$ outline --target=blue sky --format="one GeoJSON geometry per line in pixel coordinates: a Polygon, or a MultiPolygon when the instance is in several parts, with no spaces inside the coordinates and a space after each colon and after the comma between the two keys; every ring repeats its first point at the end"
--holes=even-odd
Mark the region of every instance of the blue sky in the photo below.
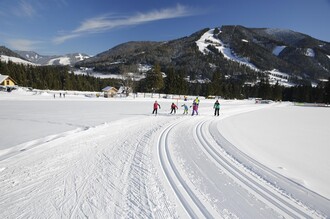
{"type": "Polygon", "coordinates": [[[289,29],[307,34],[330,43],[330,0],[197,0],[180,0],[176,1],[170,0],[93,0],[0,0],[0,44],[12,49],[34,51],[42,55],[56,55],[79,52],[95,55],[122,43],[130,41],[161,41],[174,39],[186,36],[206,27],[212,28],[224,25],[240,25],[259,28],[267,27],[289,29]]]}

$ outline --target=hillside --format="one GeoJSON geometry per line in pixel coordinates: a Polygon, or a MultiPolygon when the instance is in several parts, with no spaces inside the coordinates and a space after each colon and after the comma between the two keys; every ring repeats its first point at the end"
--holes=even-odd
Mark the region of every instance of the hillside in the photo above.
{"type": "Polygon", "coordinates": [[[88,55],[80,53],[75,53],[63,55],[55,55],[51,56],[47,55],[41,55],[35,52],[31,51],[14,51],[18,54],[31,62],[41,65],[66,65],[73,66],[76,62],[81,61],[87,58],[91,58],[88,55]]]}
{"type": "Polygon", "coordinates": [[[10,56],[11,57],[22,58],[20,55],[7,48],[4,46],[0,46],[0,55],[10,56]]]}
{"type": "Polygon", "coordinates": [[[43,65],[67,65],[84,69],[88,68],[88,74],[93,75],[92,68],[97,76],[104,75],[128,73],[144,73],[156,64],[160,64],[162,71],[166,74],[172,69],[191,80],[200,79],[204,81],[212,80],[214,73],[219,72],[224,79],[238,81],[242,84],[247,83],[255,84],[263,76],[267,75],[271,84],[279,83],[288,87],[299,84],[308,84],[317,85],[319,81],[330,78],[330,43],[319,40],[302,33],[284,29],[258,28],[248,28],[241,26],[222,26],[221,28],[205,29],[196,32],[191,35],[174,40],[157,42],[145,41],[134,41],[121,44],[93,57],[79,53],[51,56],[40,55],[31,51],[12,51],[4,46],[0,47],[1,60],[6,61],[10,60],[19,63],[43,65]]]}
{"type": "Polygon", "coordinates": [[[120,73],[120,71],[138,71],[138,64],[147,65],[154,65],[155,63],[159,63],[163,66],[172,66],[176,69],[184,69],[189,75],[194,74],[203,74],[205,68],[208,68],[208,65],[202,61],[205,58],[201,54],[197,52],[196,40],[202,35],[203,31],[200,31],[188,37],[184,37],[176,40],[160,42],[130,42],[119,45],[109,50],[99,54],[94,57],[85,60],[76,64],[76,67],[93,67],[98,71],[114,73],[120,73]]]}
{"type": "Polygon", "coordinates": [[[21,56],[17,53],[3,46],[0,46],[0,61],[3,62],[8,62],[10,61],[16,63],[27,65],[38,65],[33,62],[31,62],[21,56]]]}
{"type": "Polygon", "coordinates": [[[76,67],[89,67],[101,72],[119,74],[125,72],[138,72],[138,65],[153,65],[158,62],[164,71],[170,67],[182,72],[186,75],[192,78],[207,78],[211,79],[214,72],[218,71],[230,78],[234,78],[247,81],[255,81],[260,73],[278,72],[281,75],[288,75],[289,79],[294,82],[302,81],[306,80],[311,82],[330,77],[330,43],[315,39],[307,35],[289,30],[280,29],[258,28],[248,28],[241,26],[222,26],[221,28],[209,29],[203,29],[189,36],[174,40],[161,42],[130,42],[122,44],[99,54],[94,57],[76,63],[76,67]]]}
{"type": "Polygon", "coordinates": [[[64,66],[66,65],[70,66],[74,66],[76,62],[78,62],[88,58],[90,58],[90,56],[82,53],[73,53],[62,55],[41,55],[33,51],[23,51],[17,50],[13,51],[9,49],[4,46],[0,46],[0,55],[2,56],[1,60],[6,61],[10,60],[16,63],[20,63],[32,65],[42,65],[40,66],[49,65],[60,65],[64,66]]]}

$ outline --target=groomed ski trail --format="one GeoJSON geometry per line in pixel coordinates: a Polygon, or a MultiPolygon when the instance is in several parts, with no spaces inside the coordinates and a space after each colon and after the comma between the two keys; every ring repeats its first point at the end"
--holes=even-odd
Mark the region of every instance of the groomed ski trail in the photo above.
{"type": "Polygon", "coordinates": [[[26,218],[32,216],[36,218],[203,218],[325,218],[330,215],[325,211],[329,202],[310,192],[309,196],[314,199],[304,199],[298,193],[309,191],[301,190],[299,186],[282,177],[245,155],[223,138],[217,128],[223,118],[263,108],[253,105],[245,107],[230,109],[218,117],[200,115],[195,117],[178,115],[161,115],[156,116],[142,115],[89,128],[53,139],[0,161],[0,218],[26,218]]]}
{"type": "Polygon", "coordinates": [[[182,121],[180,121],[171,124],[162,131],[158,140],[157,145],[157,152],[159,159],[161,168],[165,176],[179,203],[187,215],[184,217],[197,218],[223,218],[219,215],[213,216],[207,203],[203,203],[194,193],[193,188],[190,188],[180,174],[173,161],[170,154],[169,136],[169,132],[182,121]]]}
{"type": "Polygon", "coordinates": [[[158,178],[157,173],[152,161],[150,142],[153,137],[169,119],[165,117],[144,117],[125,119],[102,125],[47,142],[8,158],[0,161],[1,172],[0,179],[0,218],[24,218],[33,216],[35,218],[131,218],[178,218],[175,208],[164,191],[158,178]]]}
{"type": "MultiPolygon", "coordinates": [[[[194,135],[195,139],[210,159],[218,166],[222,169],[239,185],[247,190],[247,191],[266,204],[285,218],[323,218],[316,211],[305,206],[299,201],[287,196],[284,192],[280,192],[281,189],[272,186],[272,184],[263,179],[252,170],[258,167],[260,168],[264,168],[263,171],[270,171],[270,174],[275,174],[255,161],[248,169],[243,163],[230,155],[215,141],[213,136],[210,133],[210,128],[215,124],[214,120],[205,120],[198,123],[195,127],[195,131],[194,135]]],[[[276,181],[285,180],[285,178],[281,179],[279,175],[276,181]]]]}
{"type": "MultiPolygon", "coordinates": [[[[286,178],[264,166],[241,152],[227,141],[223,137],[217,128],[222,118],[207,116],[200,116],[189,120],[185,119],[174,122],[163,129],[157,142],[157,152],[161,168],[169,185],[170,189],[175,195],[178,204],[183,212],[184,217],[197,218],[237,218],[242,216],[237,216],[235,210],[225,208],[217,203],[218,199],[222,198],[227,201],[229,206],[242,201],[241,205],[249,207],[249,212],[245,216],[276,218],[280,217],[289,218],[327,218],[329,201],[286,178]],[[204,176],[208,170],[197,164],[196,160],[200,159],[198,156],[194,157],[192,162],[195,170],[188,169],[186,164],[192,154],[191,150],[194,144],[212,163],[213,172],[220,172],[226,176],[210,180],[211,176],[204,176]],[[233,193],[240,190],[239,195],[242,199],[228,201],[226,197],[221,197],[221,192],[213,194],[203,191],[203,183],[207,181],[219,191],[223,187],[216,184],[231,184],[233,193]],[[185,139],[192,135],[195,142],[180,144],[178,139],[185,139]],[[186,130],[187,134],[184,136],[176,136],[176,130],[186,130]],[[180,155],[177,148],[183,147],[180,155]],[[309,194],[307,199],[303,194],[309,194]],[[227,146],[222,145],[226,141],[227,146]],[[255,208],[250,206],[252,204],[255,208]]],[[[225,118],[238,114],[256,110],[261,108],[252,107],[241,110],[228,112],[225,118]]],[[[238,212],[242,212],[241,208],[238,212]]]]}

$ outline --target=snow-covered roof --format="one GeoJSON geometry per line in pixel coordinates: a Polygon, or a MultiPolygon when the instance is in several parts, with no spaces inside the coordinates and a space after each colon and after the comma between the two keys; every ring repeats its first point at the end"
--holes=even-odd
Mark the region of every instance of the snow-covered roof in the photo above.
{"type": "Polygon", "coordinates": [[[0,83],[1,83],[9,77],[8,75],[1,75],[0,73],[0,83]]]}
{"type": "Polygon", "coordinates": [[[17,84],[17,82],[9,76],[7,75],[1,75],[0,73],[0,84],[7,79],[9,79],[15,84],[17,84]]]}
{"type": "Polygon", "coordinates": [[[104,88],[101,90],[106,92],[114,89],[117,90],[116,88],[111,86],[108,86],[104,88]]]}

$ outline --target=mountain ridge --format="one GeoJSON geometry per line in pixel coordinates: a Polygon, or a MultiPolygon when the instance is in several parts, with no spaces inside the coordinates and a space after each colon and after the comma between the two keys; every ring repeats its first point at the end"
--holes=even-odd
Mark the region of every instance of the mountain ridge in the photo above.
{"type": "Polygon", "coordinates": [[[330,77],[330,43],[313,38],[305,34],[286,29],[258,28],[248,28],[238,25],[229,25],[212,29],[206,28],[196,32],[191,35],[174,40],[158,42],[149,42],[147,47],[145,42],[129,42],[118,45],[89,59],[76,63],[75,67],[91,67],[98,71],[119,74],[125,71],[134,71],[135,66],[139,64],[144,64],[153,65],[158,62],[163,68],[172,67],[179,71],[184,71],[189,77],[212,78],[214,71],[219,71],[226,75],[232,76],[243,75],[254,78],[256,73],[261,72],[268,72],[276,70],[289,75],[296,80],[316,80],[330,77]],[[212,39],[205,39],[205,52],[200,50],[197,45],[197,41],[206,33],[211,30],[212,39]],[[236,57],[236,60],[227,58],[225,53],[220,49],[220,46],[230,52],[232,57],[236,57]],[[237,62],[238,59],[245,60],[254,66],[258,71],[241,62],[237,62]],[[131,48],[129,45],[135,45],[131,48]]]}
{"type": "Polygon", "coordinates": [[[43,56],[31,51],[11,51],[4,47],[0,47],[0,54],[6,53],[40,65],[68,65],[77,68],[87,68],[103,74],[121,74],[129,72],[141,73],[140,66],[152,66],[158,63],[165,73],[170,68],[191,79],[212,79],[214,72],[219,72],[228,78],[250,82],[257,81],[261,74],[272,74],[276,72],[294,83],[314,82],[320,80],[330,78],[330,43],[312,37],[289,29],[271,28],[249,28],[239,25],[226,25],[219,27],[202,29],[190,35],[167,41],[132,41],[120,44],[92,57],[82,53],[74,53],[60,56],[43,56]]]}
{"type": "Polygon", "coordinates": [[[91,56],[88,55],[83,53],[71,53],[63,55],[41,55],[33,51],[25,51],[15,50],[15,52],[24,58],[31,62],[41,65],[65,65],[74,66],[75,63],[91,57],[91,56]]]}

